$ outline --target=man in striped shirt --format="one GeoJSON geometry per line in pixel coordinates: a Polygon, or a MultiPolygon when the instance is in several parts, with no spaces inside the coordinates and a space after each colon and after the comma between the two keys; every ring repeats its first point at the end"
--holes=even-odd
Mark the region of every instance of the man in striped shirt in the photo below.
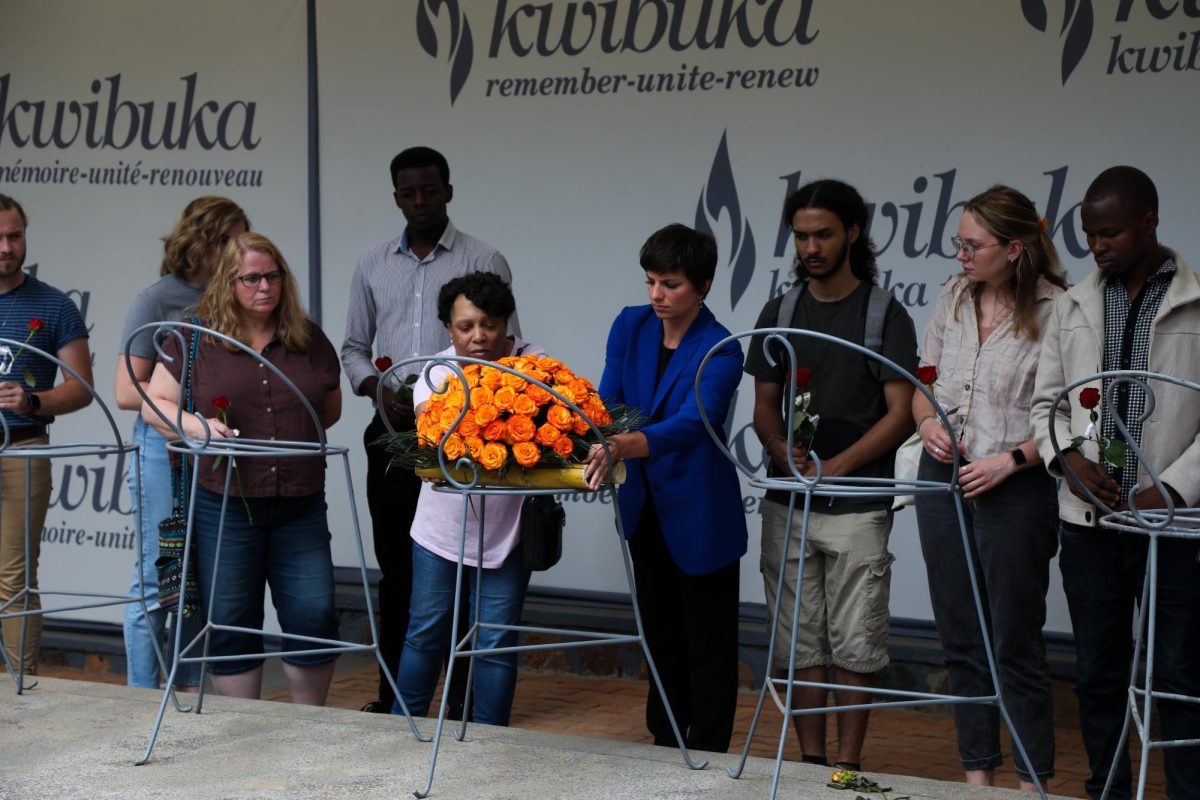
{"type": "MultiPolygon", "coordinates": [[[[352,281],[345,336],[340,355],[353,391],[373,401],[381,395],[375,415],[363,434],[368,463],[367,496],[372,523],[375,554],[382,574],[379,585],[380,649],[393,676],[397,668],[408,623],[412,575],[412,544],[408,536],[415,511],[421,483],[410,470],[388,469],[390,457],[376,442],[386,431],[381,415],[386,414],[395,430],[414,428],[413,406],[387,385],[378,393],[380,373],[375,364],[374,355],[396,362],[408,357],[436,354],[450,345],[449,333],[437,318],[437,297],[442,284],[474,271],[494,272],[511,284],[511,272],[505,259],[496,249],[456,229],[446,213],[453,194],[447,161],[439,152],[427,147],[413,147],[400,152],[390,163],[395,202],[408,223],[401,235],[368,250],[361,256],[352,281]]],[[[362,710],[389,713],[394,697],[386,678],[381,672],[378,698],[362,710]]],[[[421,372],[420,362],[399,371],[402,375],[421,372]]],[[[520,333],[515,312],[510,319],[510,333],[520,333]]],[[[454,673],[465,677],[465,669],[454,673]]]]}
{"type": "MultiPolygon", "coordinates": [[[[5,450],[49,443],[47,427],[57,416],[77,410],[91,403],[91,393],[74,377],[64,372],[62,384],[54,386],[58,365],[29,351],[21,342],[53,354],[90,384],[93,379],[86,327],[76,306],[64,293],[23,272],[27,218],[19,202],[0,193],[0,336],[11,343],[0,343],[0,411],[7,426],[5,450]]],[[[0,455],[0,607],[25,590],[37,589],[37,563],[51,486],[49,458],[25,459],[0,455]],[[27,502],[30,533],[27,553],[25,531],[27,502]],[[26,587],[25,566],[27,557],[31,565],[31,579],[26,587]]],[[[36,675],[40,641],[41,616],[29,616],[23,651],[23,673],[36,675]]],[[[5,619],[2,629],[6,667],[17,669],[21,651],[22,619],[5,619]]],[[[38,595],[31,595],[30,608],[41,608],[38,595]]]]}

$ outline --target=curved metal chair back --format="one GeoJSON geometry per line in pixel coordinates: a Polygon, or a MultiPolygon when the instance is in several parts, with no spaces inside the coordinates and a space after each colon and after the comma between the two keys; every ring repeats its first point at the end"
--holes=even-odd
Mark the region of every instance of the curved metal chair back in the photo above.
{"type": "MultiPolygon", "coordinates": [[[[816,471],[813,476],[805,476],[794,463],[792,447],[795,443],[795,426],[797,358],[792,339],[808,339],[824,342],[845,348],[848,356],[856,354],[876,362],[894,372],[896,377],[906,380],[929,401],[945,429],[952,430],[950,419],[930,390],[913,375],[883,355],[853,342],[812,330],[774,327],[749,330],[730,335],[713,346],[702,361],[696,377],[696,396],[701,418],[713,442],[757,488],[788,491],[804,490],[818,496],[886,496],[932,494],[956,491],[961,457],[955,437],[951,437],[953,464],[949,481],[916,480],[861,477],[825,477],[819,451],[809,451],[816,471]],[[789,475],[778,477],[760,476],[738,460],[712,424],[701,401],[700,388],[705,368],[713,356],[727,343],[761,335],[763,353],[770,367],[787,367],[785,418],[789,475]]],[[[812,392],[819,392],[819,384],[812,392]]]]}
{"type": "Polygon", "coordinates": [[[135,388],[145,404],[171,429],[177,441],[170,444],[170,449],[190,455],[228,455],[234,457],[268,456],[273,457],[327,455],[345,452],[345,448],[330,448],[319,416],[297,385],[266,357],[238,340],[201,325],[178,321],[164,321],[145,324],[133,331],[125,344],[125,364],[135,388]],[[202,424],[204,435],[198,438],[188,435],[183,426],[189,383],[194,381],[190,352],[192,336],[201,336],[201,346],[205,339],[232,346],[249,356],[277,377],[298,400],[312,423],[317,437],[316,441],[259,440],[238,438],[214,438],[204,414],[197,410],[196,415],[202,424]],[[163,340],[169,335],[179,342],[182,362],[176,416],[170,420],[148,395],[134,376],[130,349],[135,338],[146,333],[152,333],[157,358],[164,363],[172,363],[176,358],[163,351],[163,340]]]}
{"type": "MultiPolygon", "coordinates": [[[[55,444],[32,444],[12,441],[12,430],[6,416],[0,414],[0,458],[18,458],[26,461],[95,456],[121,455],[135,451],[137,446],[124,442],[111,411],[92,385],[56,355],[24,342],[0,337],[0,345],[9,346],[19,353],[23,350],[49,362],[84,388],[104,418],[111,440],[105,443],[93,442],[55,444]]],[[[36,576],[29,558],[33,536],[41,537],[41,531],[29,531],[29,515],[27,507],[25,523],[26,576],[24,588],[0,606],[0,619],[19,618],[26,620],[31,617],[140,602],[144,604],[144,597],[87,591],[50,589],[43,587],[33,588],[36,576]],[[77,598],[88,602],[50,609],[33,607],[32,599],[51,595],[77,598]],[[22,605],[22,611],[10,611],[19,601],[22,605]]],[[[23,623],[19,652],[21,664],[10,664],[7,653],[0,648],[0,654],[16,684],[18,695],[24,690],[24,653],[26,634],[23,623]]],[[[135,520],[135,526],[140,533],[140,511],[135,520]]],[[[141,552],[139,532],[138,559],[141,552]]]]}
{"type": "MultiPolygon", "coordinates": [[[[1150,420],[1158,405],[1154,384],[1164,384],[1162,391],[1196,391],[1196,406],[1200,410],[1200,384],[1165,374],[1146,371],[1123,370],[1097,373],[1075,381],[1060,390],[1054,399],[1049,433],[1052,445],[1067,480],[1084,493],[1092,504],[1105,512],[1101,517],[1101,523],[1108,527],[1151,534],[1164,533],[1183,538],[1200,538],[1200,509],[1177,508],[1161,477],[1163,465],[1147,460],[1142,444],[1131,435],[1130,426],[1135,425],[1140,429],[1150,420]],[[1098,417],[1101,426],[1109,414],[1118,435],[1125,443],[1126,457],[1131,454],[1136,458],[1139,472],[1144,471],[1150,482],[1165,500],[1165,508],[1139,510],[1132,496],[1126,510],[1118,511],[1105,503],[1084,484],[1063,457],[1063,444],[1059,439],[1059,418],[1065,416],[1069,425],[1072,395],[1079,401],[1076,389],[1095,387],[1098,382],[1102,386],[1098,417]],[[1145,395],[1144,409],[1136,419],[1124,419],[1119,412],[1118,395],[1121,390],[1139,388],[1145,395]]],[[[1190,442],[1185,432],[1180,439],[1190,442]]],[[[1103,436],[1097,425],[1095,435],[1103,436]]],[[[1089,450],[1096,444],[1091,439],[1089,450]]]]}

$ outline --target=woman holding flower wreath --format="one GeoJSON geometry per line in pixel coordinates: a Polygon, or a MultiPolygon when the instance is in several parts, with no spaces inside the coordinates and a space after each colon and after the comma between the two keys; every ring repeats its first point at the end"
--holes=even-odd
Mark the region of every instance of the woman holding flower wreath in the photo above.
{"type": "MultiPolygon", "coordinates": [[[[639,408],[650,420],[640,431],[612,435],[607,440],[612,460],[626,459],[628,480],[620,489],[620,516],[629,545],[647,645],[688,748],[724,753],[731,739],[738,682],[739,561],[748,546],[740,486],[734,466],[711,439],[702,422],[696,398],[696,375],[707,352],[730,333],[703,304],[716,271],[717,247],[713,237],[674,223],[652,234],[639,252],[650,304],[625,308],[613,323],[607,343],[605,366],[599,392],[606,404],[621,403],[639,408]]],[[[707,418],[720,430],[740,380],[743,358],[739,344],[730,341],[707,363],[700,389],[707,418]]],[[[658,692],[650,686],[645,719],[657,745],[675,746],[676,740],[658,692]]],[[[605,453],[596,444],[587,458],[592,487],[598,489],[604,478],[605,453]]]]}
{"type": "MultiPolygon", "coordinates": [[[[435,492],[430,482],[422,486],[411,530],[413,573],[409,625],[395,682],[411,715],[426,715],[449,648],[453,621],[455,585],[462,521],[462,498],[454,493],[435,492]]],[[[508,321],[517,308],[510,286],[495,273],[473,272],[445,283],[438,295],[438,317],[450,332],[451,346],[437,354],[495,361],[508,356],[545,356],[544,349],[507,334],[508,321]]],[[[474,621],[476,591],[481,597],[480,623],[519,625],[530,572],[524,568],[520,538],[521,495],[487,497],[483,538],[483,578],[477,585],[475,569],[467,571],[471,625],[474,621]]],[[[533,424],[528,415],[514,413],[507,423],[497,419],[497,408],[531,400],[511,389],[517,377],[494,369],[495,386],[482,385],[472,390],[467,433],[462,427],[444,445],[447,460],[458,459],[467,449],[487,469],[499,469],[508,458],[508,451],[487,427],[533,424]]],[[[472,719],[480,724],[508,725],[517,677],[516,653],[477,655],[473,672],[472,719]]],[[[436,397],[429,384],[439,387],[446,381],[445,393],[463,393],[460,379],[445,365],[434,365],[413,387],[413,401],[418,419],[436,397]]],[[[478,634],[477,649],[516,646],[517,633],[482,627],[478,634]]],[[[474,512],[468,512],[464,566],[477,567],[478,520],[474,512]]],[[[524,446],[535,448],[522,432],[512,451],[519,460],[524,446]]],[[[417,430],[431,440],[440,440],[441,435],[417,430]]],[[[448,410],[451,422],[459,412],[448,410]]],[[[393,704],[393,713],[400,713],[399,703],[393,704]]]]}
{"type": "MultiPolygon", "coordinates": [[[[260,629],[264,618],[264,587],[268,584],[283,633],[336,640],[333,569],[324,492],[326,466],[324,456],[279,458],[249,457],[236,460],[224,521],[220,568],[210,623],[260,629]]],[[[298,387],[327,430],[341,414],[340,367],[336,349],[300,308],[298,286],[282,254],[272,242],[256,233],[240,233],[227,243],[195,311],[203,325],[241,342],[275,366],[298,387]]],[[[320,436],[300,399],[260,361],[232,345],[202,337],[188,380],[196,413],[183,415],[184,433],[199,440],[204,437],[203,415],[213,438],[240,436],[253,440],[318,441],[320,436]]],[[[195,467],[200,480],[193,513],[201,607],[209,609],[227,465],[204,456],[195,467]]],[[[324,705],[337,654],[283,655],[283,667],[294,703],[324,705]]],[[[148,395],[167,420],[175,421],[186,345],[170,335],[162,343],[170,362],[159,361],[151,375],[148,395]]],[[[217,692],[224,695],[256,699],[261,693],[262,659],[212,661],[209,666],[217,692]]],[[[208,655],[229,656],[262,652],[261,636],[213,630],[208,655]]],[[[175,434],[147,403],[142,418],[168,437],[175,434]]],[[[315,648],[306,642],[284,639],[284,653],[315,648]]]]}
{"type": "MultiPolygon", "coordinates": [[[[913,394],[913,413],[924,448],[917,477],[924,480],[949,481],[952,461],[950,435],[955,436],[963,460],[959,475],[971,553],[990,628],[1004,701],[1041,782],[1054,775],[1053,705],[1043,635],[1050,561],[1057,549],[1057,506],[1055,482],[1042,468],[1029,420],[1041,334],[1056,299],[1067,288],[1057,254],[1033,203],[1017,190],[999,184],[967,201],[953,244],[962,273],[946,282],[925,333],[919,377],[951,413],[953,432],[944,430],[927,398],[919,392],[913,394]]],[[[927,494],[917,497],[916,511],[935,619],[947,662],[951,692],[958,695],[985,696],[994,693],[969,581],[953,497],[927,494]]],[[[1001,762],[998,709],[989,705],[954,705],[959,748],[967,783],[990,785],[1001,762]]],[[[1024,762],[1014,764],[1022,790],[1035,789],[1024,762]]]]}

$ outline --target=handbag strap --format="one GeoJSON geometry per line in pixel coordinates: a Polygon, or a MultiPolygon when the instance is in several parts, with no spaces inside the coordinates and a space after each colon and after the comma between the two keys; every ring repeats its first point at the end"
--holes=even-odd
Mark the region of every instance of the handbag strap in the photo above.
{"type": "MultiPolygon", "coordinates": [[[[187,456],[181,454],[179,467],[172,472],[173,493],[176,507],[185,513],[187,506],[188,468],[189,462],[187,456]]],[[[194,413],[195,407],[193,392],[193,381],[194,365],[198,355],[199,341],[200,337],[197,332],[192,330],[190,340],[190,352],[188,364],[189,374],[185,377],[185,393],[186,413],[194,413]]],[[[188,319],[194,324],[199,325],[200,321],[198,317],[192,316],[188,319]]]]}

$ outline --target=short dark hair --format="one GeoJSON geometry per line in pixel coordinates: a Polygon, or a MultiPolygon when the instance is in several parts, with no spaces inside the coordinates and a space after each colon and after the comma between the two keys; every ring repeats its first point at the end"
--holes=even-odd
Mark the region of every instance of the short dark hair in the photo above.
{"type": "Polygon", "coordinates": [[[453,279],[443,285],[439,292],[437,306],[439,320],[445,325],[450,326],[452,305],[460,295],[466,297],[470,302],[490,316],[508,320],[516,308],[515,299],[509,284],[495,273],[476,271],[453,279]]]}
{"type": "Polygon", "coordinates": [[[436,166],[443,183],[448,186],[450,182],[450,172],[447,160],[441,153],[429,147],[418,146],[403,150],[392,159],[390,166],[390,171],[393,187],[396,182],[398,172],[405,169],[422,168],[432,166],[436,166]]]}
{"type": "Polygon", "coordinates": [[[1119,197],[1134,213],[1158,212],[1158,195],[1155,185],[1146,173],[1132,166],[1114,166],[1105,170],[1091,182],[1085,194],[1085,201],[1093,202],[1112,196],[1119,197]]]}
{"type": "MultiPolygon", "coordinates": [[[[850,247],[849,258],[853,274],[861,280],[873,284],[877,283],[877,273],[875,247],[868,234],[869,215],[866,203],[860,193],[847,183],[833,179],[823,179],[808,183],[786,198],[783,211],[783,222],[790,230],[797,210],[813,208],[829,211],[839,218],[847,232],[856,224],[859,229],[859,237],[850,247]]],[[[794,263],[798,280],[807,280],[808,272],[798,255],[794,263]]]]}
{"type": "Polygon", "coordinates": [[[678,223],[673,223],[653,232],[640,249],[639,259],[642,270],[663,273],[683,272],[698,292],[706,294],[705,284],[711,282],[715,275],[718,254],[716,240],[711,236],[678,223]]]}
{"type": "Polygon", "coordinates": [[[15,199],[10,196],[0,193],[0,211],[16,211],[21,219],[23,227],[28,227],[28,222],[26,214],[23,208],[15,199]]]}

